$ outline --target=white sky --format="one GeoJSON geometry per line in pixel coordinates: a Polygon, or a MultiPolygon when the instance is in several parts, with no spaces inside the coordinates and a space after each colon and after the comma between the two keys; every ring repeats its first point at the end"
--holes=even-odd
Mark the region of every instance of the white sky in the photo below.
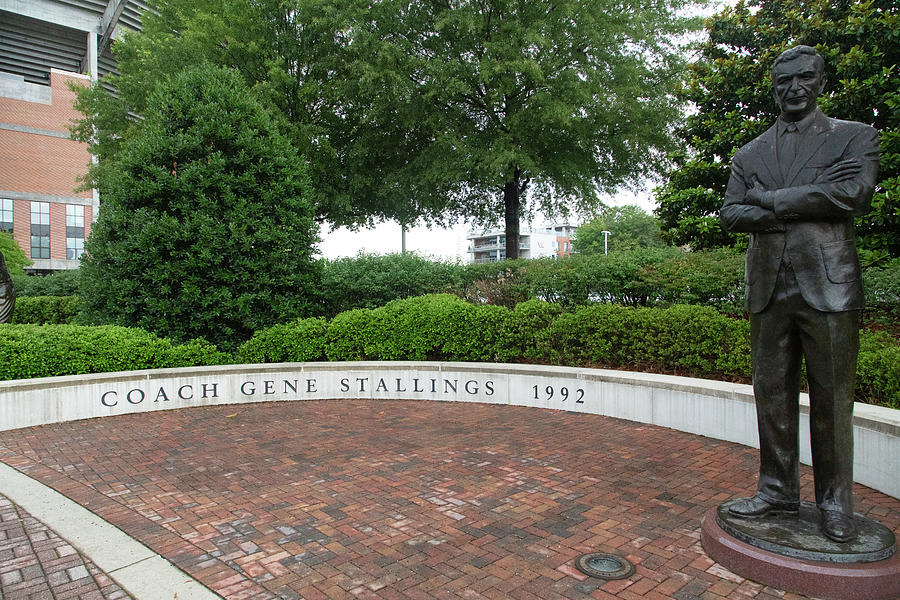
{"type": "MultiPolygon", "coordinates": [[[[328,227],[322,227],[320,235],[323,241],[319,244],[319,249],[323,257],[333,259],[356,255],[359,251],[378,254],[397,253],[401,251],[401,228],[397,222],[386,222],[369,229],[363,229],[354,232],[343,227],[331,232],[328,227]]],[[[468,243],[466,239],[471,224],[463,223],[449,229],[418,227],[414,227],[407,232],[406,241],[406,250],[445,260],[466,262],[468,243]]],[[[650,212],[654,209],[651,196],[653,184],[648,184],[645,190],[636,194],[629,191],[622,191],[615,196],[602,198],[603,202],[609,205],[619,206],[633,203],[650,212]]],[[[535,221],[535,225],[541,225],[544,221],[535,221]]],[[[572,224],[580,224],[579,220],[572,224]]]]}

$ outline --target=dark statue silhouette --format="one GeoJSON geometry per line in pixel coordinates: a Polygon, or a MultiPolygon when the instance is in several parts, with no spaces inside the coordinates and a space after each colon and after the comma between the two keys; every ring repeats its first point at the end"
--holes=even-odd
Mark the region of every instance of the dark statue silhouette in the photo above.
{"type": "Polygon", "coordinates": [[[727,510],[736,517],[761,518],[779,513],[795,513],[799,507],[798,424],[801,357],[806,363],[810,397],[810,430],[816,506],[820,509],[822,534],[839,543],[856,539],[857,529],[853,516],[853,445],[852,422],[855,370],[859,345],[858,314],[863,307],[863,295],[852,218],[868,212],[877,177],[879,144],[876,130],[868,125],[829,118],[817,107],[817,98],[826,84],[823,59],[809,46],[797,46],[779,55],[772,70],[773,93],[782,113],[774,126],[735,153],[721,219],[726,230],[751,233],[746,259],[746,307],[750,314],[754,392],[757,411],[760,448],[760,472],[756,495],[733,502],[727,510]]]}
{"type": "Polygon", "coordinates": [[[11,277],[7,268],[4,256],[0,252],[0,323],[6,323],[10,321],[15,303],[15,294],[11,277]]]}

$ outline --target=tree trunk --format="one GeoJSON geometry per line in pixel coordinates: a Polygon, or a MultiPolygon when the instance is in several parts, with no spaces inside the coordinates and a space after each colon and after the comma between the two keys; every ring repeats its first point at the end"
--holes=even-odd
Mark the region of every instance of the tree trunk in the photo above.
{"type": "Polygon", "coordinates": [[[505,212],[505,221],[506,259],[515,259],[519,257],[519,227],[520,205],[520,194],[519,173],[517,168],[514,172],[513,179],[504,183],[503,193],[505,212]]]}

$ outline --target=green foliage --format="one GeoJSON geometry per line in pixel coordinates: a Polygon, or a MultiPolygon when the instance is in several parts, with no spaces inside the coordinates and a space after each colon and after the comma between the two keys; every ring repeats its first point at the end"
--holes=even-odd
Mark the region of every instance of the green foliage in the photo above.
{"type": "Polygon", "coordinates": [[[321,296],[326,316],[333,316],[346,310],[357,308],[377,308],[393,300],[445,291],[457,283],[461,270],[460,266],[444,262],[429,260],[417,254],[408,252],[398,254],[380,255],[360,253],[357,256],[324,262],[322,271],[321,296]]]}
{"type": "Polygon", "coordinates": [[[552,324],[563,312],[559,305],[533,299],[516,305],[505,322],[503,332],[506,360],[521,360],[525,362],[548,362],[552,356],[551,347],[551,340],[552,324]]]}
{"type": "Polygon", "coordinates": [[[585,254],[603,254],[607,251],[612,252],[650,247],[660,247],[664,245],[660,236],[659,220],[634,204],[618,207],[605,207],[596,218],[578,228],[573,241],[576,253],[585,254]],[[603,231],[609,231],[608,239],[604,239],[603,231]]]}
{"type": "MultiPolygon", "coordinates": [[[[331,360],[369,360],[504,361],[624,369],[742,381],[751,378],[749,322],[720,313],[712,307],[676,305],[666,309],[597,304],[566,312],[557,304],[532,299],[511,309],[500,306],[470,304],[452,295],[440,294],[397,300],[379,308],[345,311],[328,322],[321,318],[303,319],[261,330],[235,351],[236,362],[285,362],[331,360]]],[[[111,371],[230,363],[230,357],[201,339],[179,345],[141,330],[110,326],[86,327],[71,325],[0,325],[0,380],[111,371]]],[[[857,399],[900,409],[900,343],[885,332],[863,332],[857,370],[857,399]]]]}
{"type": "Polygon", "coordinates": [[[11,322],[18,324],[62,324],[73,323],[79,311],[79,298],[75,296],[26,296],[17,298],[11,322]]]}
{"type": "Polygon", "coordinates": [[[6,232],[0,232],[0,252],[4,257],[7,269],[12,276],[24,276],[24,272],[23,268],[31,264],[24,251],[18,245],[10,234],[6,232]]]}
{"type": "Polygon", "coordinates": [[[520,259],[490,263],[491,268],[478,267],[471,269],[470,273],[481,274],[460,289],[461,295],[470,303],[497,305],[512,308],[518,304],[535,296],[532,273],[526,265],[526,261],[520,259]]]}
{"type": "Polygon", "coordinates": [[[86,115],[75,131],[100,158],[99,173],[138,127],[127,115],[146,113],[146,95],[184,67],[204,61],[236,69],[274,115],[298,151],[307,158],[316,188],[316,213],[334,224],[359,224],[387,218],[409,224],[418,219],[449,223],[461,215],[495,222],[505,205],[518,220],[522,197],[544,212],[597,206],[596,188],[608,190],[658,169],[664,151],[670,147],[669,124],[678,116],[678,105],[669,91],[683,60],[673,42],[690,22],[677,16],[685,1],[550,0],[377,3],[354,0],[267,0],[165,0],[143,15],[143,33],[126,35],[113,46],[120,73],[103,82],[117,86],[117,98],[106,94],[101,85],[79,94],[79,107],[86,115]],[[511,206],[502,195],[505,187],[515,199],[511,206]]]}
{"type": "Polygon", "coordinates": [[[309,201],[309,183],[302,160],[276,129],[271,120],[234,71],[204,65],[176,74],[151,95],[138,130],[122,141],[120,150],[105,166],[97,183],[105,203],[86,246],[80,269],[82,307],[91,322],[135,326],[182,341],[198,337],[226,346],[247,339],[256,329],[316,312],[310,297],[318,281],[317,267],[311,256],[317,233],[309,201]]]}
{"type": "Polygon", "coordinates": [[[510,309],[527,300],[537,298],[569,308],[594,302],[608,302],[632,305],[702,304],[716,307],[731,314],[741,314],[743,310],[743,255],[730,249],[686,253],[671,247],[623,250],[609,255],[576,255],[563,259],[510,260],[488,263],[461,265],[427,261],[415,255],[359,256],[325,263],[323,268],[322,311],[328,317],[353,308],[375,308],[395,299],[431,293],[451,292],[473,303],[504,306],[510,309]]]}
{"type": "Polygon", "coordinates": [[[8,325],[0,325],[0,379],[5,380],[155,368],[227,364],[231,358],[203,340],[195,340],[179,345],[141,330],[113,326],[89,327],[70,325],[8,325]]]}
{"type": "Polygon", "coordinates": [[[322,318],[299,319],[287,324],[274,326],[256,332],[252,338],[241,345],[235,352],[237,363],[260,363],[316,361],[325,360],[326,334],[328,327],[327,322],[322,318]]]}
{"type": "Polygon", "coordinates": [[[860,348],[856,371],[856,393],[858,401],[882,405],[900,410],[900,345],[896,339],[883,332],[864,332],[860,338],[860,348]]]}
{"type": "Polygon", "coordinates": [[[728,163],[736,150],[770,127],[777,115],[777,107],[771,95],[769,69],[780,52],[799,43],[816,47],[825,60],[829,84],[819,101],[829,116],[872,124],[881,132],[880,178],[870,213],[856,220],[861,247],[900,256],[900,182],[900,65],[900,29],[895,0],[868,0],[861,2],[834,2],[830,0],[742,0],[732,7],[727,7],[707,21],[707,40],[699,45],[699,60],[691,66],[678,97],[694,104],[697,110],[678,133],[687,150],[673,155],[676,166],[669,174],[667,183],[655,192],[666,241],[679,245],[687,244],[696,249],[744,243],[744,237],[723,232],[716,215],[723,202],[729,171],[728,163]]]}
{"type": "Polygon", "coordinates": [[[466,360],[477,361],[496,360],[501,353],[500,334],[508,310],[495,306],[475,306],[451,295],[437,294],[394,301],[374,310],[359,309],[345,312],[336,316],[328,325],[326,354],[329,360],[466,360]]]}
{"type": "Polygon", "coordinates": [[[44,275],[24,275],[12,276],[17,296],[21,298],[27,296],[69,296],[78,294],[78,284],[79,270],[63,270],[44,275]]]}
{"type": "Polygon", "coordinates": [[[598,366],[616,368],[625,367],[656,372],[737,378],[747,378],[750,371],[749,322],[722,315],[713,308],[681,305],[666,309],[637,308],[614,305],[597,305],[582,308],[572,313],[565,313],[553,322],[551,335],[554,361],[562,364],[598,366]]]}
{"type": "Polygon", "coordinates": [[[866,317],[890,326],[900,327],[900,258],[896,258],[880,267],[872,267],[864,270],[862,275],[866,304],[866,317]]]}

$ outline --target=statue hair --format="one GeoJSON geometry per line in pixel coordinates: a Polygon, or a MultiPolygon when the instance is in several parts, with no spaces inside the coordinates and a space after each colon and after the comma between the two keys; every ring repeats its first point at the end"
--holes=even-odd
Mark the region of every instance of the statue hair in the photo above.
{"type": "Polygon", "coordinates": [[[814,57],[814,64],[819,74],[824,73],[824,60],[820,54],[813,47],[805,45],[798,45],[782,52],[776,59],[772,67],[773,73],[775,68],[780,64],[797,58],[803,55],[809,55],[814,57]]]}

